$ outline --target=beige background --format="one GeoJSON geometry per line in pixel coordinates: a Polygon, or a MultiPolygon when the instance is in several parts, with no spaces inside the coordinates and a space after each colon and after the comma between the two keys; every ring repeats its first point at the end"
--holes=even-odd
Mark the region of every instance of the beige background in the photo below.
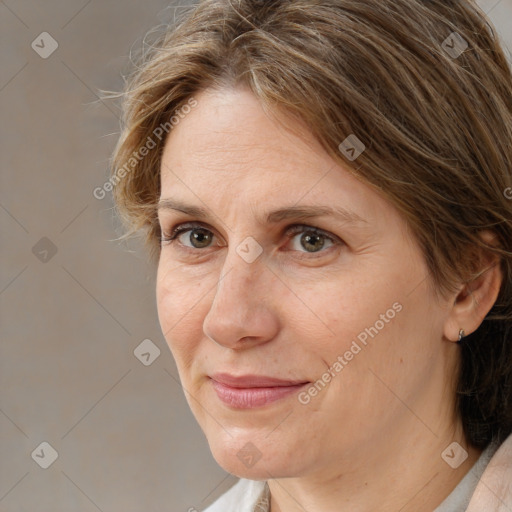
{"type": "MultiPolygon", "coordinates": [[[[0,3],[1,54],[0,103],[2,118],[0,209],[2,240],[0,276],[1,351],[0,376],[0,512],[47,511],[184,511],[201,510],[236,481],[215,464],[205,439],[187,407],[173,361],[159,329],[155,306],[153,273],[137,243],[121,245],[113,240],[119,232],[109,197],[97,201],[91,191],[105,182],[108,159],[117,138],[119,113],[115,103],[98,101],[98,90],[122,88],[121,73],[128,69],[130,48],[138,49],[145,33],[150,27],[172,20],[176,10],[165,0],[138,1],[98,0],[6,0],[0,3]],[[146,367],[134,356],[134,349],[148,338],[162,351],[159,357],[146,367]],[[44,60],[30,45],[43,32],[47,32],[59,43],[56,51],[44,60]],[[36,464],[50,458],[50,449],[38,446],[47,441],[59,454],[55,462],[45,470],[36,464]]],[[[508,47],[512,49],[512,0],[480,2],[494,21],[508,47]]],[[[50,40],[44,35],[45,45],[38,52],[50,50],[50,40]]]]}

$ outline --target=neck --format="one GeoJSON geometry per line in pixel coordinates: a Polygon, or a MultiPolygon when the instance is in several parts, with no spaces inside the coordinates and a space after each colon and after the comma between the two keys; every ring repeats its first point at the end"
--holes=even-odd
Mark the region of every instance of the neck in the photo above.
{"type": "Polygon", "coordinates": [[[385,447],[358,450],[343,462],[343,469],[328,468],[301,477],[269,480],[271,495],[271,512],[303,512],[307,510],[321,510],[325,512],[372,512],[376,510],[383,512],[432,512],[445,499],[468,472],[480,455],[482,451],[465,444],[461,425],[445,430],[443,435],[431,433],[417,420],[415,425],[411,424],[405,429],[398,429],[389,436],[384,434],[380,441],[385,443],[385,447]],[[455,439],[468,453],[468,458],[455,470],[440,456],[455,439]]]}

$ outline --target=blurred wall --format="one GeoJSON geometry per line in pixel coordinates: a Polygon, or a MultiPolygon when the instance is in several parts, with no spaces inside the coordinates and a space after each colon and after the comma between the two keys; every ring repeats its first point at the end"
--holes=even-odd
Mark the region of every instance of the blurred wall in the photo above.
{"type": "MultiPolygon", "coordinates": [[[[99,101],[98,90],[119,90],[122,86],[121,74],[129,69],[129,51],[140,47],[142,37],[152,26],[169,21],[182,9],[164,0],[133,1],[99,0],[5,0],[0,3],[1,52],[0,107],[2,115],[0,213],[2,236],[0,279],[1,350],[0,369],[0,512],[111,511],[200,511],[237,480],[216,466],[201,431],[188,409],[171,356],[159,328],[155,304],[153,271],[138,243],[122,244],[113,241],[119,233],[109,195],[100,200],[93,197],[93,190],[105,182],[107,164],[119,130],[119,111],[115,103],[99,101]]],[[[497,27],[508,47],[512,49],[512,0],[491,0],[480,2],[497,27]]]]}

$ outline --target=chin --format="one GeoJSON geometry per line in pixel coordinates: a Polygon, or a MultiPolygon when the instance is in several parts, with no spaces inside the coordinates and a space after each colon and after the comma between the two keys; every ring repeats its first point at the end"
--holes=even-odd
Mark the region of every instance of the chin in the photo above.
{"type": "Polygon", "coordinates": [[[286,452],[290,449],[282,445],[282,440],[266,438],[266,432],[260,438],[252,432],[236,432],[231,436],[224,431],[219,435],[207,437],[212,454],[217,463],[226,471],[240,478],[255,480],[267,480],[271,478],[283,478],[292,476],[292,466],[290,458],[286,452]]]}

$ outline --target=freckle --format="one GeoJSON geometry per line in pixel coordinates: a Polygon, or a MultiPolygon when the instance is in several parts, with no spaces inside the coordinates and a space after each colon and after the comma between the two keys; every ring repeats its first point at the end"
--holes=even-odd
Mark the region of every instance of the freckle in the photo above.
{"type": "Polygon", "coordinates": [[[403,363],[403,358],[400,358],[400,363],[403,363]]]}

